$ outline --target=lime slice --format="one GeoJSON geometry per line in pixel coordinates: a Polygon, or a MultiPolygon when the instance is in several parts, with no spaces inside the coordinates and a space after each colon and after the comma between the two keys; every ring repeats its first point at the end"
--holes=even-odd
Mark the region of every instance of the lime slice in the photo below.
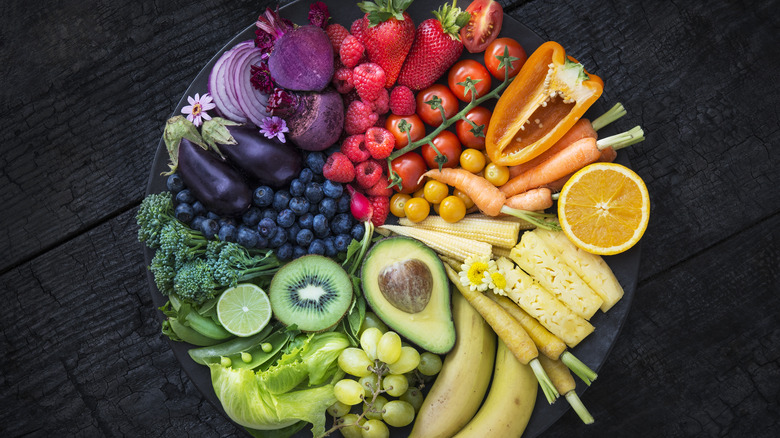
{"type": "Polygon", "coordinates": [[[272,314],[271,305],[267,294],[259,287],[253,284],[245,283],[228,289],[222,293],[217,303],[217,316],[219,321],[228,332],[240,337],[245,337],[253,335],[261,331],[270,321],[272,314]]]}

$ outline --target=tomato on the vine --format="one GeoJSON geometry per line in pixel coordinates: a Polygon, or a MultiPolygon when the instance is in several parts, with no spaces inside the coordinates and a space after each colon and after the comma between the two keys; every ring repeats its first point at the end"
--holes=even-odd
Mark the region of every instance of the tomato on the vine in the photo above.
{"type": "MultiPolygon", "coordinates": [[[[432,143],[447,160],[441,166],[445,168],[455,168],[459,163],[459,158],[462,150],[460,142],[455,134],[448,130],[444,130],[432,139],[432,143]]],[[[422,155],[426,163],[430,169],[438,169],[439,164],[436,161],[437,154],[433,147],[429,144],[425,144],[421,148],[422,155]]]]}
{"type": "Polygon", "coordinates": [[[505,73],[503,67],[499,67],[500,61],[498,57],[503,56],[506,48],[507,54],[512,57],[517,58],[517,60],[511,61],[511,67],[509,70],[509,77],[516,76],[527,59],[527,55],[524,49],[520,43],[512,38],[502,37],[495,40],[488,46],[484,54],[485,65],[492,75],[503,82],[505,73]]]}
{"type": "Polygon", "coordinates": [[[402,193],[412,193],[422,187],[423,181],[418,182],[423,174],[428,170],[424,159],[417,153],[410,151],[398,157],[391,161],[391,167],[394,172],[399,175],[402,181],[400,191],[396,185],[395,189],[402,193]]]}
{"type": "Polygon", "coordinates": [[[439,101],[439,105],[444,108],[446,118],[452,118],[458,111],[458,100],[452,92],[447,86],[440,84],[435,84],[419,92],[416,97],[417,115],[427,124],[434,127],[438,127],[442,122],[441,110],[439,108],[433,109],[429,103],[425,103],[435,99],[439,101]]]}
{"type": "Polygon", "coordinates": [[[465,117],[475,123],[477,127],[482,126],[481,130],[482,136],[475,135],[473,131],[474,127],[464,119],[456,121],[455,125],[457,136],[464,147],[473,148],[485,150],[485,138],[492,113],[489,109],[481,106],[477,106],[468,111],[465,117]]]}
{"type": "Polygon", "coordinates": [[[408,137],[406,132],[402,132],[399,125],[401,124],[402,120],[409,124],[409,127],[412,141],[419,140],[425,136],[425,126],[422,120],[415,114],[408,116],[401,116],[390,114],[388,116],[385,124],[385,128],[392,133],[395,138],[395,149],[400,149],[404,147],[408,144],[408,137]]]}
{"type": "Polygon", "coordinates": [[[503,21],[503,8],[499,3],[493,0],[473,0],[469,5],[466,10],[471,16],[469,21],[460,31],[460,38],[465,48],[471,53],[478,53],[483,51],[497,36],[500,32],[503,21]]]}
{"type": "Polygon", "coordinates": [[[478,98],[483,96],[489,92],[491,88],[491,77],[487,69],[480,63],[472,59],[463,59],[452,66],[448,74],[448,86],[458,99],[465,102],[471,102],[472,98],[472,92],[463,85],[458,85],[469,78],[476,82],[474,85],[478,98]]]}

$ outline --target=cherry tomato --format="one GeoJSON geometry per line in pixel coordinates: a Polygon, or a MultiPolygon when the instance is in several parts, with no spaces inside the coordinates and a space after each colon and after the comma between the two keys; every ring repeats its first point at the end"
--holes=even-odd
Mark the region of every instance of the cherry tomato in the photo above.
{"type": "Polygon", "coordinates": [[[401,193],[396,193],[391,197],[390,202],[390,211],[394,216],[399,217],[405,217],[404,207],[405,203],[412,197],[410,195],[401,193]]]}
{"type": "Polygon", "coordinates": [[[416,97],[417,111],[417,115],[427,124],[431,126],[436,127],[442,123],[441,109],[432,109],[430,105],[426,103],[436,96],[441,100],[440,105],[444,108],[446,117],[451,119],[458,111],[458,100],[452,92],[447,86],[440,84],[435,84],[419,92],[416,97]]]}
{"type": "Polygon", "coordinates": [[[448,76],[448,85],[450,89],[459,100],[466,102],[471,102],[472,98],[472,94],[470,90],[466,92],[466,87],[458,84],[470,78],[476,82],[475,87],[477,94],[477,98],[482,97],[490,91],[491,87],[491,77],[486,68],[480,62],[470,59],[464,59],[454,64],[449,71],[448,76]]]}
{"type": "Polygon", "coordinates": [[[521,44],[512,38],[502,37],[495,40],[488,46],[484,54],[485,65],[492,75],[496,78],[503,81],[505,77],[504,67],[499,68],[500,60],[497,58],[504,55],[505,47],[509,56],[519,58],[511,63],[511,67],[509,70],[509,77],[516,76],[527,59],[527,55],[521,44]]]}
{"type": "Polygon", "coordinates": [[[403,119],[404,120],[411,125],[410,130],[412,141],[419,140],[425,136],[425,126],[422,120],[415,114],[408,116],[401,116],[390,114],[387,118],[385,125],[385,128],[392,133],[395,138],[395,149],[400,149],[404,147],[408,144],[408,140],[407,133],[401,131],[399,125],[403,119]]]}
{"type": "Polygon", "coordinates": [[[456,121],[455,125],[457,136],[464,147],[474,148],[484,150],[485,148],[485,138],[492,113],[489,109],[481,106],[477,106],[468,111],[465,117],[473,122],[478,126],[483,125],[481,136],[475,136],[473,132],[473,126],[465,120],[460,120],[456,121]]]}
{"type": "Polygon", "coordinates": [[[495,39],[501,30],[503,19],[503,9],[500,4],[492,0],[475,0],[467,7],[466,12],[470,13],[471,17],[469,21],[460,31],[460,38],[465,48],[471,53],[478,53],[484,51],[487,46],[495,39]]]}
{"type": "Polygon", "coordinates": [[[404,211],[407,218],[412,222],[419,222],[425,219],[430,213],[430,206],[428,202],[423,198],[413,198],[405,203],[404,207],[404,211]]]}
{"type": "Polygon", "coordinates": [[[439,214],[444,221],[451,223],[457,222],[462,219],[466,213],[466,206],[463,200],[457,196],[451,195],[442,200],[439,207],[439,214]]]}
{"type": "Polygon", "coordinates": [[[449,187],[445,184],[439,181],[434,180],[430,180],[424,184],[424,198],[433,204],[437,204],[441,203],[443,199],[449,195],[449,187]]]}
{"type": "Polygon", "coordinates": [[[484,154],[479,150],[470,148],[466,148],[462,153],[459,161],[462,168],[468,171],[476,174],[482,171],[486,164],[486,158],[484,154]]]}
{"type": "Polygon", "coordinates": [[[422,187],[417,190],[413,193],[411,194],[412,198],[423,198],[424,196],[424,184],[422,187]]]}
{"type": "MultiPolygon", "coordinates": [[[[459,162],[459,158],[462,148],[457,136],[450,131],[444,130],[433,138],[432,142],[437,149],[444,155],[447,161],[441,167],[448,168],[453,168],[457,166],[459,162]]],[[[437,156],[436,152],[429,144],[425,144],[421,148],[422,155],[430,169],[438,169],[439,164],[435,160],[437,156]]]]}
{"type": "Polygon", "coordinates": [[[455,196],[456,196],[461,199],[464,203],[467,209],[473,208],[474,204],[474,203],[469,196],[465,193],[458,189],[454,189],[453,194],[455,196]]]}
{"type": "Polygon", "coordinates": [[[508,168],[505,166],[501,166],[494,163],[489,163],[484,169],[484,178],[492,184],[497,187],[502,185],[506,183],[509,179],[510,174],[508,168]]]}
{"type": "Polygon", "coordinates": [[[394,187],[400,192],[410,194],[422,187],[423,181],[417,182],[428,169],[424,160],[420,155],[414,152],[408,152],[391,161],[391,169],[400,176],[402,180],[402,187],[399,191],[397,186],[394,187]]]}

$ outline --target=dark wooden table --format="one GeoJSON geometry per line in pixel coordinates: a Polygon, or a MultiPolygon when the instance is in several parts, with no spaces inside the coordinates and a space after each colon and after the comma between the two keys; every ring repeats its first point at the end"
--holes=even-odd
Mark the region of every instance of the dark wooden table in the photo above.
{"type": "MultiPolygon", "coordinates": [[[[158,314],[151,301],[134,216],[142,198],[164,122],[198,71],[230,38],[251,23],[268,1],[56,2],[34,1],[4,5],[0,30],[2,140],[0,158],[0,321],[0,428],[5,436],[234,436],[239,431],[203,398],[182,370],[159,330],[158,314]]],[[[624,152],[650,188],[652,220],[644,238],[637,292],[624,328],[593,387],[582,398],[598,421],[587,428],[569,411],[544,436],[733,436],[772,437],[780,431],[780,142],[780,1],[607,2],[504,2],[505,11],[546,39],[556,40],[606,81],[605,100],[623,102],[630,112],[627,119],[644,127],[648,139],[624,152]]]]}

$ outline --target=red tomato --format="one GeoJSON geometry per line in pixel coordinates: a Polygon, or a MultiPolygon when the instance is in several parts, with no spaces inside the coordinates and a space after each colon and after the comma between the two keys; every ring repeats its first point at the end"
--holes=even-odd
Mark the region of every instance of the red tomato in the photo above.
{"type": "Polygon", "coordinates": [[[455,124],[457,135],[463,146],[470,148],[481,149],[485,149],[485,137],[492,113],[489,109],[477,105],[466,114],[466,118],[472,121],[477,125],[484,125],[482,132],[483,136],[475,136],[472,130],[473,126],[465,120],[458,120],[455,124]]]}
{"type": "MultiPolygon", "coordinates": [[[[437,149],[445,156],[447,160],[442,166],[445,168],[451,168],[456,167],[459,163],[459,159],[461,152],[461,144],[456,135],[450,131],[444,130],[433,138],[432,142],[437,149]]],[[[437,156],[436,152],[429,144],[425,144],[421,148],[422,155],[427,165],[431,169],[438,169],[438,164],[435,160],[437,156]]]]}
{"type": "Polygon", "coordinates": [[[446,117],[451,119],[458,111],[458,100],[446,85],[439,84],[435,84],[419,92],[416,97],[417,115],[427,124],[434,127],[438,127],[442,122],[441,112],[440,109],[432,109],[430,105],[426,103],[436,96],[441,100],[441,106],[444,108],[446,117]]]}
{"type": "Polygon", "coordinates": [[[475,86],[478,98],[483,96],[489,92],[491,88],[491,77],[486,68],[480,62],[470,59],[465,59],[457,62],[449,71],[448,76],[448,86],[457,98],[465,102],[469,102],[473,99],[471,91],[467,91],[463,85],[458,85],[459,83],[464,82],[468,77],[477,82],[475,86]]]}
{"type": "Polygon", "coordinates": [[[498,2],[491,0],[474,0],[465,10],[471,14],[471,19],[460,31],[460,36],[465,48],[471,53],[478,53],[484,51],[487,46],[495,39],[501,30],[503,19],[503,8],[498,2]]]}
{"type": "Polygon", "coordinates": [[[404,120],[411,125],[411,132],[410,130],[412,141],[419,140],[425,136],[425,126],[422,120],[415,114],[408,116],[401,116],[390,114],[387,118],[385,125],[385,128],[392,133],[395,138],[395,149],[400,149],[404,147],[408,144],[408,140],[407,133],[401,131],[398,125],[400,124],[401,120],[404,120]]]}
{"type": "Polygon", "coordinates": [[[414,152],[408,152],[391,161],[391,169],[400,176],[402,180],[402,188],[394,187],[398,192],[410,194],[414,192],[423,186],[424,181],[418,181],[423,174],[428,170],[424,159],[418,154],[414,152]]]}
{"type": "Polygon", "coordinates": [[[498,79],[503,81],[505,77],[504,68],[499,68],[500,60],[496,57],[504,55],[505,47],[508,51],[508,55],[519,59],[512,62],[509,72],[509,77],[515,77],[527,59],[527,55],[521,44],[512,38],[502,37],[495,40],[488,46],[484,54],[484,58],[485,64],[492,75],[498,79]]]}

